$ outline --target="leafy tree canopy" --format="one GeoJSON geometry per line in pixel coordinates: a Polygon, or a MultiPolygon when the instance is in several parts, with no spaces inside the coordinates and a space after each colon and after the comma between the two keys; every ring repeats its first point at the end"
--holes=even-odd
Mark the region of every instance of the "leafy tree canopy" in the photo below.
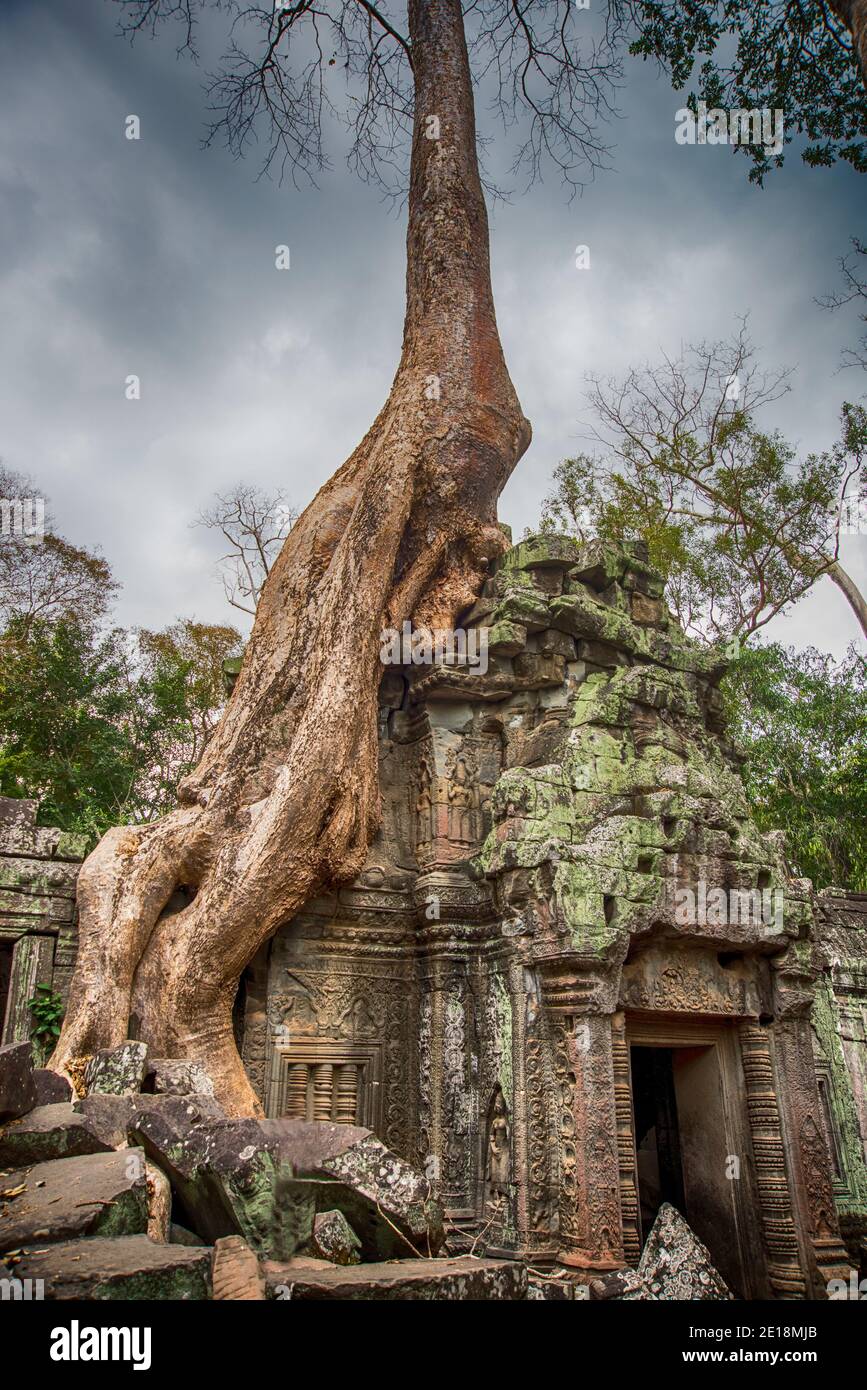
{"type": "Polygon", "coordinates": [[[834,885],[867,892],[867,662],[852,646],[840,663],[811,647],[803,652],[774,644],[745,648],[723,683],[732,729],[746,757],[743,774],[754,815],[761,829],[785,829],[788,854],[798,870],[818,887],[834,885]]]}

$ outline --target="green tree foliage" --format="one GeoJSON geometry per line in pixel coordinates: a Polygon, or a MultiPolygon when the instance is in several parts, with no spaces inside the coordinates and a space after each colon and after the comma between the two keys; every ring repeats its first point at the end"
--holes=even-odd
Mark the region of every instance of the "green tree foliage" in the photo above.
{"type": "Polygon", "coordinates": [[[801,457],[779,432],[759,428],[756,413],[779,400],[788,388],[786,372],[758,373],[753,364],[753,350],[743,331],[731,342],[689,346],[679,358],[631,370],[621,381],[591,378],[590,401],[598,425],[594,432],[606,453],[567,459],[554,470],[554,489],[543,503],[541,528],[567,531],[580,537],[642,538],[648,543],[651,560],[666,578],[668,602],[687,633],[710,642],[751,635],[800,598],[826,573],[845,596],[864,625],[864,601],[839,562],[841,517],[858,516],[867,459],[867,410],[857,405],[843,405],[840,438],[828,451],[801,457]]]}
{"type": "Polygon", "coordinates": [[[820,887],[834,885],[867,892],[867,662],[852,646],[840,663],[811,647],[804,652],[773,644],[745,648],[723,683],[732,729],[746,756],[743,774],[755,817],[762,829],[784,829],[788,853],[798,871],[820,887]]]}
{"type": "Polygon", "coordinates": [[[13,620],[0,639],[0,795],[38,798],[40,822],[97,837],[113,824],[150,821],[174,806],[178,781],[196,765],[226,701],[221,676],[223,658],[239,651],[240,635],[232,628],[180,621],[160,633],[105,632],[69,616],[51,622],[45,619],[13,620]]]}
{"type": "MultiPolygon", "coordinates": [[[[847,7],[825,0],[681,0],[617,0],[621,15],[628,17],[637,35],[630,44],[630,53],[655,60],[669,74],[676,91],[695,81],[688,103],[694,108],[700,98],[711,108],[784,110],[787,144],[795,133],[803,139],[802,159],[809,165],[823,167],[842,159],[860,172],[867,172],[867,107],[862,76],[850,33],[840,13],[847,7]]],[[[783,163],[785,154],[771,155],[760,145],[735,146],[751,160],[750,180],[761,184],[769,171],[783,163]]]]}

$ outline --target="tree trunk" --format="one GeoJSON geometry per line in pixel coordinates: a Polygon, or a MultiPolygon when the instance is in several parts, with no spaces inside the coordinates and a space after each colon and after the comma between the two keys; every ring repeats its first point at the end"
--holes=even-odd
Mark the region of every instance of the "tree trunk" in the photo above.
{"type": "Polygon", "coordinates": [[[860,625],[863,636],[867,639],[867,602],[858,587],[839,562],[835,561],[827,570],[828,575],[846,597],[860,625]]]}
{"type": "Polygon", "coordinates": [[[86,861],[79,878],[80,946],[66,1019],[50,1066],[63,1071],[76,1058],[119,1043],[133,1031],[158,1055],[198,1059],[208,1067],[230,1115],[255,1114],[260,1109],[233,1042],[231,1011],[240,975],[259,947],[321,888],[357,876],[379,821],[376,715],[381,629],[411,619],[417,626],[450,627],[477,593],[488,563],[505,545],[496,523],[496,499],[531,437],[501,353],[490,284],[487,216],[478,172],[472,91],[460,0],[409,0],[409,24],[415,91],[407,247],[407,306],[401,359],[388,400],[362,443],[319,493],[295,525],[265,584],[242,669],[228,707],[196,771],[180,785],[178,809],[154,825],[111,829],[86,861]]]}

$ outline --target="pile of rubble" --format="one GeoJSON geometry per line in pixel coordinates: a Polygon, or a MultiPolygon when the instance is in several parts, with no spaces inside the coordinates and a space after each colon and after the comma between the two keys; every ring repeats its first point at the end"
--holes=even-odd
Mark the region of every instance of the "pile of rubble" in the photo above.
{"type": "Polygon", "coordinates": [[[290,1120],[227,1120],[202,1067],[150,1058],[143,1043],[129,1042],[89,1060],[78,1097],[63,1076],[33,1068],[29,1043],[0,1047],[0,1259],[5,1277],[52,1299],[354,1298],[525,1299],[527,1272],[518,1262],[440,1255],[445,1239],[443,1213],[426,1178],[361,1127],[290,1120]]]}
{"type": "Polygon", "coordinates": [[[360,1126],[293,1120],[227,1119],[204,1069],[193,1064],[148,1058],[146,1045],[130,1041],[90,1059],[77,1097],[64,1076],[33,1068],[29,1043],[0,1047],[0,1263],[6,1280],[48,1299],[371,1299],[476,1300],[575,1299],[718,1300],[732,1298],[701,1243],[673,1207],[663,1206],[645,1245],[640,1264],[582,1285],[565,1271],[540,1274],[515,1261],[446,1255],[444,1216],[426,1178],[360,1126]]]}

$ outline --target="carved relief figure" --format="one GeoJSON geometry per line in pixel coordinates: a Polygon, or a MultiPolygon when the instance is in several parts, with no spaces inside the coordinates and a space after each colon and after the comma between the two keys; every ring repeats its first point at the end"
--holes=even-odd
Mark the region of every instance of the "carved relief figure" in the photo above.
{"type": "Polygon", "coordinates": [[[462,752],[451,760],[448,784],[448,831],[450,840],[473,845],[477,838],[477,823],[476,809],[478,797],[475,779],[476,768],[471,756],[462,752]]]}
{"type": "Polygon", "coordinates": [[[433,807],[431,766],[427,756],[422,756],[419,765],[419,790],[415,805],[416,817],[416,851],[420,852],[429,848],[432,840],[432,811],[433,807]]]}
{"type": "Polygon", "coordinates": [[[502,1092],[498,1087],[494,1097],[488,1132],[487,1166],[486,1173],[488,1202],[498,1203],[508,1198],[510,1187],[511,1159],[510,1148],[511,1134],[506,1103],[502,1092]]]}

